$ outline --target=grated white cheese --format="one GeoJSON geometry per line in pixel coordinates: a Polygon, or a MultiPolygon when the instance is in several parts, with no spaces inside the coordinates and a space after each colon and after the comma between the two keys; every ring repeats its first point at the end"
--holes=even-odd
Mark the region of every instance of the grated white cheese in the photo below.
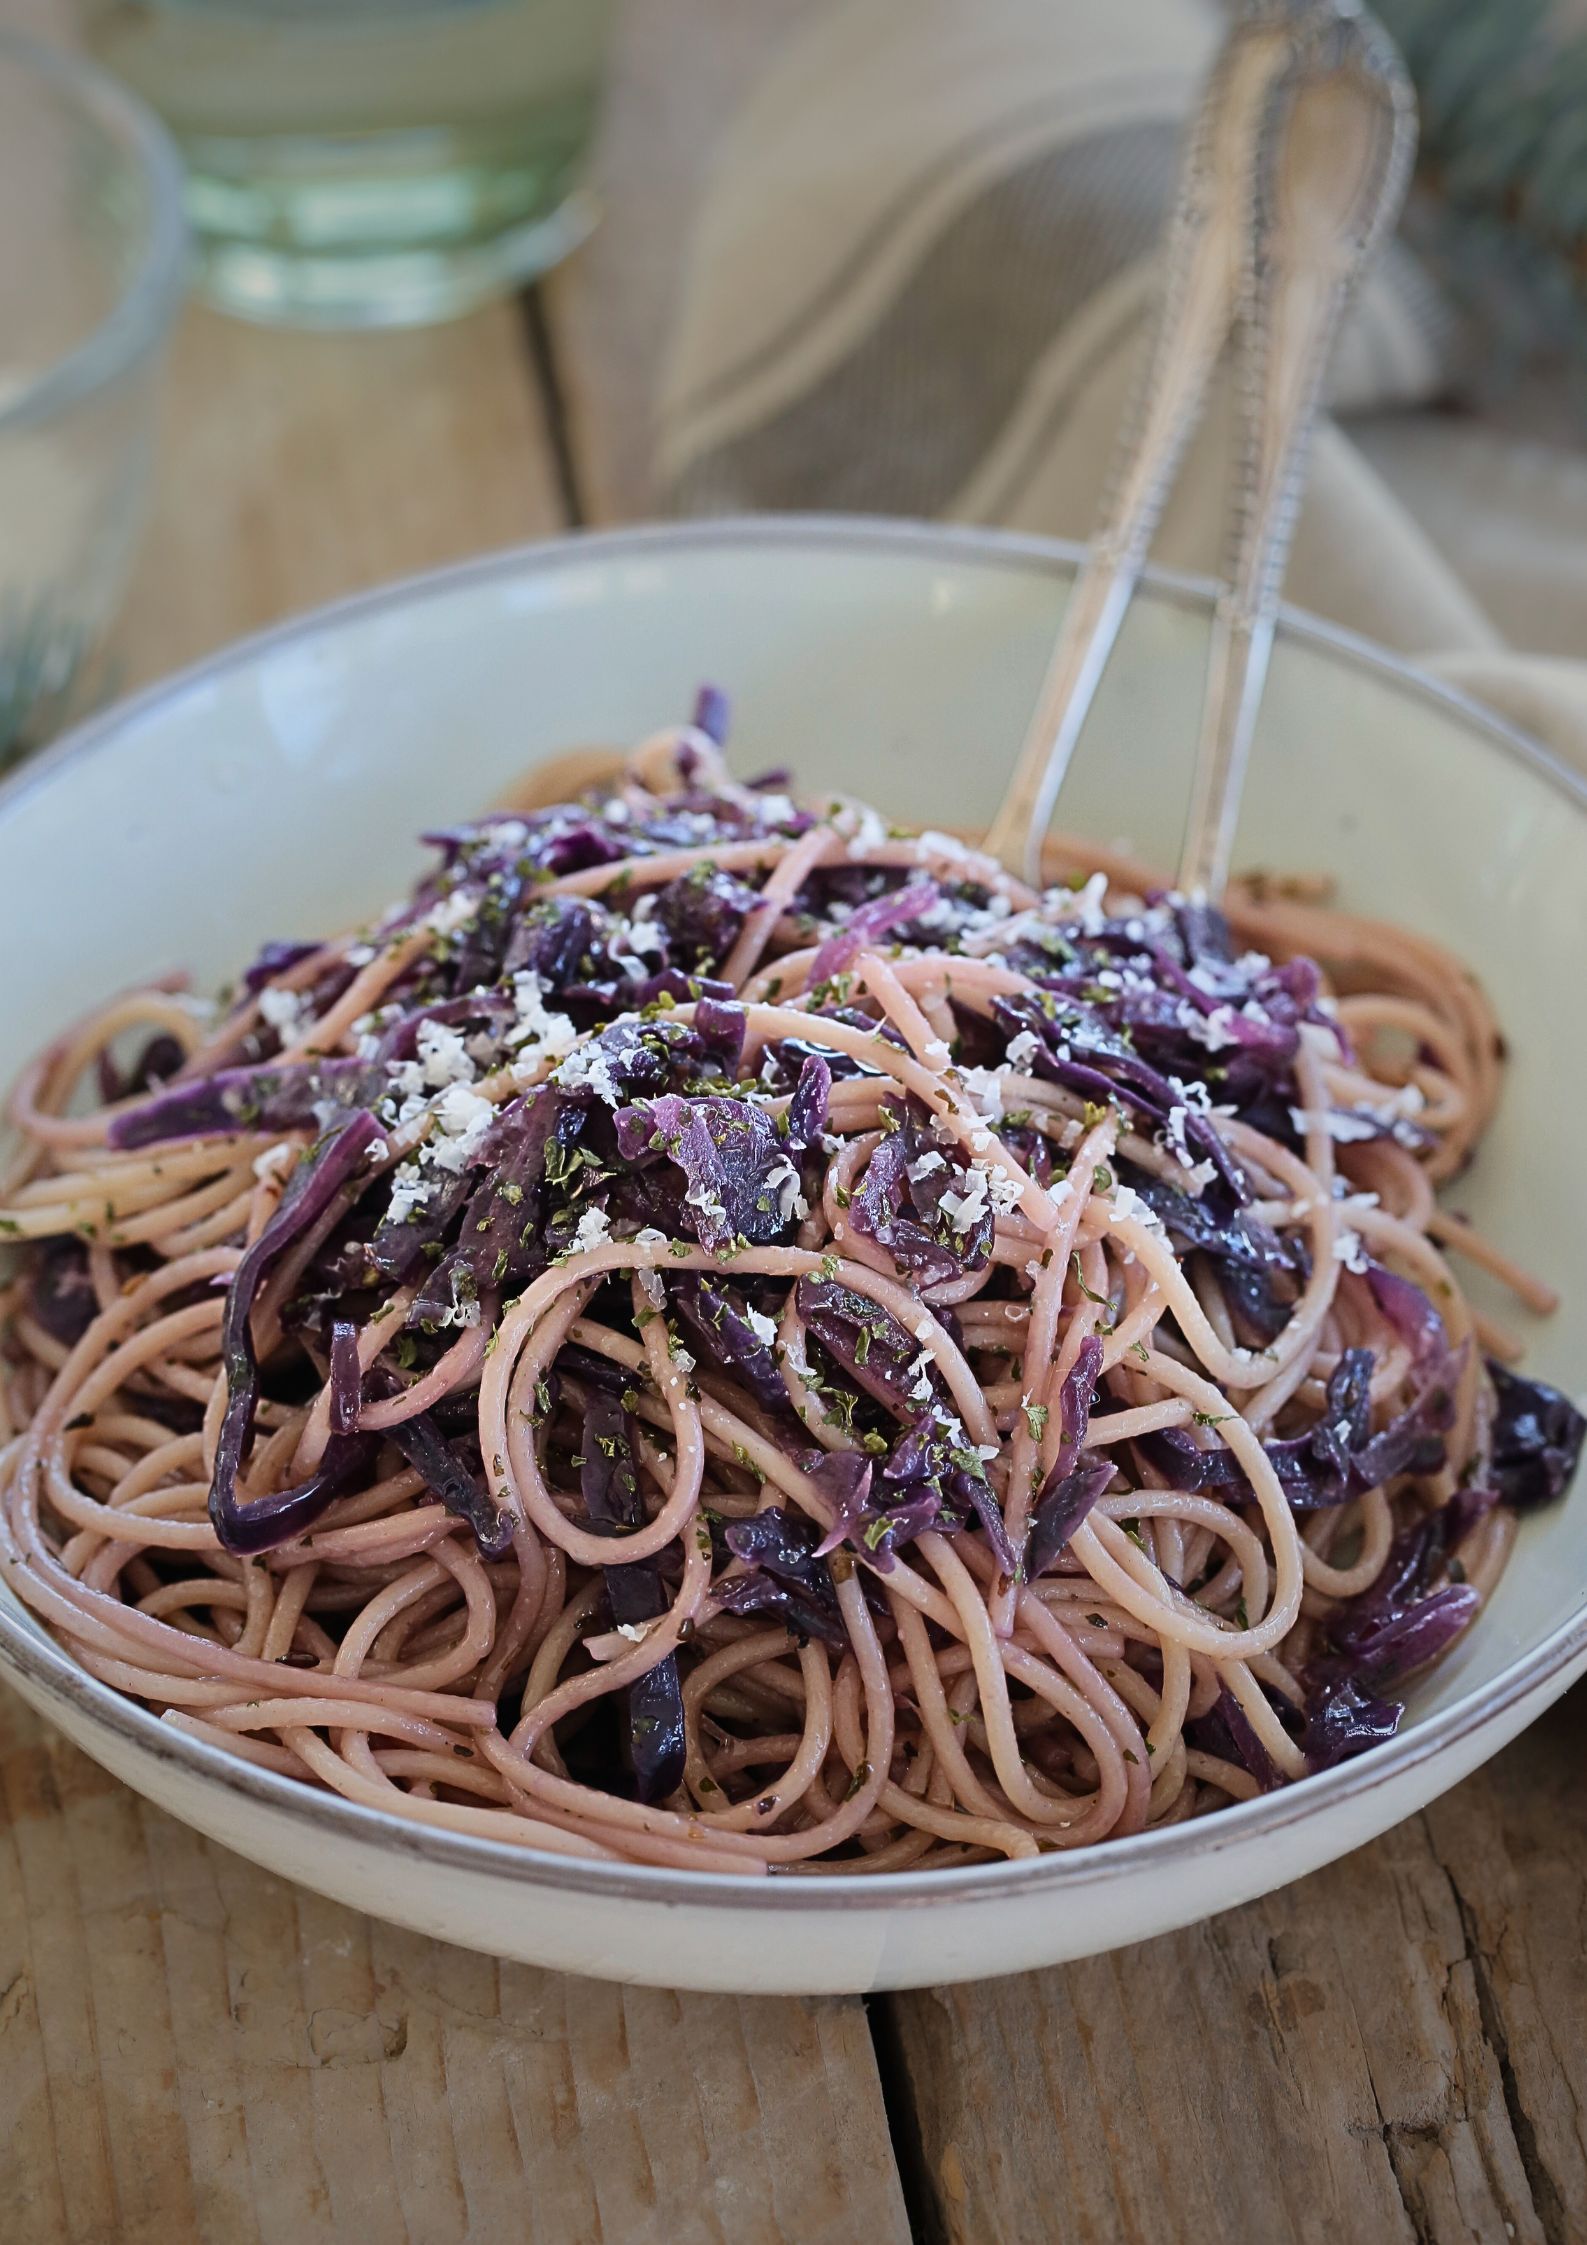
{"type": "Polygon", "coordinates": [[[513,974],[514,1021],[505,1035],[505,1044],[526,1059],[555,1056],[565,1052],[575,1043],[578,1033],[572,1021],[563,1013],[549,1009],[546,1004],[547,986],[539,975],[530,969],[513,974]]]}
{"type": "Polygon", "coordinates": [[[1016,1207],[1021,1199],[1022,1187],[1005,1169],[988,1167],[986,1171],[989,1195],[995,1215],[1007,1214],[1016,1207]]]}
{"type": "Polygon", "coordinates": [[[482,1141],[495,1116],[495,1106],[462,1081],[448,1084],[431,1105],[438,1132],[426,1149],[430,1162],[453,1175],[460,1174],[482,1141]]]}
{"type": "Polygon", "coordinates": [[[1182,1012],[1181,1024],[1190,1035],[1210,1052],[1215,1053],[1240,1042],[1231,1025],[1237,1017],[1233,1008],[1222,1004],[1208,1017],[1187,1006],[1182,1012]]]}
{"type": "Polygon", "coordinates": [[[923,830],[918,837],[919,846],[927,855],[940,857],[956,863],[977,861],[978,855],[957,838],[937,830],[923,830]]]}
{"type": "Polygon", "coordinates": [[[1025,1072],[1039,1051],[1039,1040],[1031,1030],[1022,1030],[1008,1044],[1006,1057],[1009,1067],[1020,1072],[1025,1072]]]}
{"type": "Polygon", "coordinates": [[[793,1162],[785,1155],[777,1168],[768,1173],[768,1186],[780,1196],[780,1216],[783,1222],[792,1220],[803,1221],[809,1213],[809,1204],[802,1192],[800,1174],[793,1162]]]}
{"type": "Polygon", "coordinates": [[[419,1024],[416,1037],[418,1058],[417,1062],[423,1086],[440,1090],[454,1083],[472,1083],[475,1075],[475,1067],[460,1033],[450,1025],[427,1019],[419,1024]]]}
{"type": "Polygon", "coordinates": [[[610,1235],[610,1223],[606,1212],[597,1206],[586,1209],[573,1236],[568,1253],[588,1252],[604,1244],[610,1235]]]}
{"type": "Polygon", "coordinates": [[[985,1120],[994,1122],[1003,1117],[1003,1086],[1005,1070],[974,1067],[962,1069],[960,1073],[961,1080],[975,1107],[985,1120]]]}
{"type": "Polygon", "coordinates": [[[295,991],[268,984],[259,991],[257,1002],[261,1018],[284,1041],[290,1039],[300,1025],[307,1008],[304,999],[295,991]]]}
{"type": "Polygon", "coordinates": [[[394,1175],[387,1221],[396,1224],[407,1222],[430,1200],[436,1188],[435,1181],[425,1178],[417,1160],[410,1159],[399,1166],[394,1175]]]}
{"type": "MultiPolygon", "coordinates": [[[[619,922],[613,941],[621,941],[630,952],[644,956],[653,956],[661,954],[665,944],[664,933],[642,909],[636,908],[633,918],[626,922],[619,922]]],[[[653,898],[646,897],[641,904],[653,904],[653,898]]]]}
{"type": "Polygon", "coordinates": [[[1303,1138],[1312,1128],[1320,1127],[1326,1136],[1337,1143],[1348,1144],[1375,1139],[1381,1132],[1381,1122],[1367,1115],[1338,1110],[1330,1110],[1317,1114],[1298,1108],[1290,1108],[1291,1127],[1303,1138]]]}
{"type": "Polygon", "coordinates": [[[553,1079],[558,1086],[565,1089],[590,1088],[607,1105],[615,1108],[623,1103],[624,1094],[613,1072],[610,1058],[594,1043],[576,1049],[564,1058],[553,1079]]]}
{"type": "Polygon", "coordinates": [[[1061,920],[1078,920],[1084,933],[1091,935],[1101,934],[1105,925],[1105,903],[1108,883],[1106,874],[1099,871],[1090,877],[1080,892],[1060,888],[1047,891],[1043,901],[1046,915],[1061,920]]]}
{"type": "Polygon", "coordinates": [[[725,1224],[727,1220],[727,1211],[720,1197],[702,1180],[698,1180],[690,1185],[684,1196],[685,1202],[716,1223],[725,1224]]]}
{"type": "Polygon", "coordinates": [[[755,1335],[763,1344],[770,1346],[775,1343],[778,1331],[776,1320],[752,1307],[746,1310],[746,1321],[755,1335]]]}
{"type": "Polygon", "coordinates": [[[846,806],[836,822],[840,831],[849,831],[848,855],[852,858],[861,858],[885,846],[888,839],[887,826],[875,809],[868,805],[853,804],[846,806]]]}
{"type": "MultiPolygon", "coordinates": [[[[1200,1195],[1217,1176],[1217,1168],[1210,1158],[1196,1159],[1193,1155],[1187,1137],[1187,1126],[1190,1110],[1186,1104],[1171,1107],[1160,1141],[1186,1171],[1185,1186],[1192,1194],[1200,1195]]],[[[1203,1092],[1206,1087],[1197,1085],[1203,1092]]]]}
{"type": "Polygon", "coordinates": [[[924,1403],[930,1402],[933,1392],[929,1375],[935,1363],[934,1351],[929,1347],[923,1347],[911,1364],[906,1375],[911,1384],[908,1391],[912,1400],[924,1403]]]}
{"type": "Polygon", "coordinates": [[[442,936],[452,935],[473,919],[479,907],[480,897],[464,887],[451,892],[427,913],[419,924],[442,936]]]}
{"type": "Polygon", "coordinates": [[[1116,1182],[1112,1194],[1109,1209],[1109,1222],[1116,1225],[1131,1221],[1139,1223],[1149,1230],[1161,1234],[1165,1231],[1161,1220],[1147,1202],[1131,1186],[1116,1182]]]}
{"type": "Polygon", "coordinates": [[[988,1201],[986,1172],[977,1166],[971,1168],[964,1193],[946,1191],[940,1197],[938,1206],[949,1218],[955,1230],[962,1234],[971,1231],[986,1211],[988,1201]]]}

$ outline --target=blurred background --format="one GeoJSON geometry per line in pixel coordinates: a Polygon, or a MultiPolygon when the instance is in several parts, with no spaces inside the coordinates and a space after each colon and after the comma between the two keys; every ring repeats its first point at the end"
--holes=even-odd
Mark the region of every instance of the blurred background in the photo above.
{"type": "MultiPolygon", "coordinates": [[[[492,545],[659,513],[781,507],[935,514],[1083,537],[1090,523],[1145,313],[1179,131],[1223,18],[1204,0],[601,0],[0,0],[0,28],[91,59],[166,120],[186,174],[180,191],[147,146],[51,119],[0,50],[0,741],[30,749],[75,712],[292,610],[492,545]],[[160,197],[184,206],[197,294],[178,295],[160,197]],[[113,369],[87,364],[110,326],[113,369]]],[[[1293,597],[1426,660],[1570,748],[1587,714],[1575,667],[1587,606],[1587,7],[1528,0],[1383,0],[1422,98],[1423,155],[1403,239],[1354,320],[1291,578],[1293,597]]],[[[1169,561],[1216,569],[1222,458],[1217,420],[1162,541],[1169,561]]]]}

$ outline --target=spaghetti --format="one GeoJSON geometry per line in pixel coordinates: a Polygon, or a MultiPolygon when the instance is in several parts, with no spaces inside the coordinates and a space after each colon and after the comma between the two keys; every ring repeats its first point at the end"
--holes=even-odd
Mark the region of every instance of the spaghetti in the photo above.
{"type": "Polygon", "coordinates": [[[1039,895],[951,836],[902,833],[846,800],[815,810],[726,776],[715,696],[689,726],[658,736],[581,801],[520,809],[436,836],[441,869],[376,928],[330,942],[270,945],[218,1014],[168,985],[128,993],[59,1039],[12,1095],[21,1144],[0,1223],[25,1248],[5,1295],[0,1571],[89,1673],[236,1755],[406,1818],[562,1853],[722,1871],[883,1872],[1074,1848],[1196,1816],[1362,1750],[1394,1730],[1400,1685],[1468,1627],[1506,1562],[1517,1512],[1564,1489],[1584,1431],[1568,1401],[1508,1368],[1514,1347],[1466,1303],[1446,1256],[1482,1261],[1535,1309],[1551,1297],[1436,1206],[1432,1187],[1464,1165],[1497,1098],[1500,1044],[1480,990],[1435,945],[1253,882],[1220,915],[1078,848],[1039,895]]]}

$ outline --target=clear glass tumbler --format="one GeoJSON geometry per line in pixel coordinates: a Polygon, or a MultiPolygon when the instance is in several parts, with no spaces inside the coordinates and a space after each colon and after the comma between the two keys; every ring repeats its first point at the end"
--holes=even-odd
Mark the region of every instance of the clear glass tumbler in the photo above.
{"type": "Polygon", "coordinates": [[[120,594],[146,495],[152,452],[156,376],[170,323],[183,291],[188,250],[179,158],[157,121],[98,69],[0,28],[0,766],[13,760],[59,727],[120,594]]]}
{"type": "Polygon", "coordinates": [[[188,208],[199,238],[201,287],[228,311],[259,320],[322,326],[400,326],[452,316],[554,264],[585,235],[595,215],[582,170],[593,127],[613,0],[77,0],[91,49],[165,117],[188,163],[188,208]]]}

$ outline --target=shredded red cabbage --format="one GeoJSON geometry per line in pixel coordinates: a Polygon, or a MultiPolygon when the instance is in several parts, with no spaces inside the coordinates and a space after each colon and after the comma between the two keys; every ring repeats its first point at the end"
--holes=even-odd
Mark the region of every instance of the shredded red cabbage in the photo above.
{"type": "Polygon", "coordinates": [[[224,1548],[243,1555],[267,1549],[302,1532],[318,1518],[361,1459],[361,1446],[347,1434],[331,1436],[318,1472],[296,1486],[245,1501],[239,1496],[238,1479],[251,1439],[259,1397],[259,1373],[250,1323],[257,1295],[281,1257],[331,1212],[383,1135],[373,1114],[360,1110],[317,1144],[293,1173],[275,1213],[240,1263],[227,1295],[221,1343],[228,1398],[219,1434],[209,1502],[210,1519],[224,1548]]]}

